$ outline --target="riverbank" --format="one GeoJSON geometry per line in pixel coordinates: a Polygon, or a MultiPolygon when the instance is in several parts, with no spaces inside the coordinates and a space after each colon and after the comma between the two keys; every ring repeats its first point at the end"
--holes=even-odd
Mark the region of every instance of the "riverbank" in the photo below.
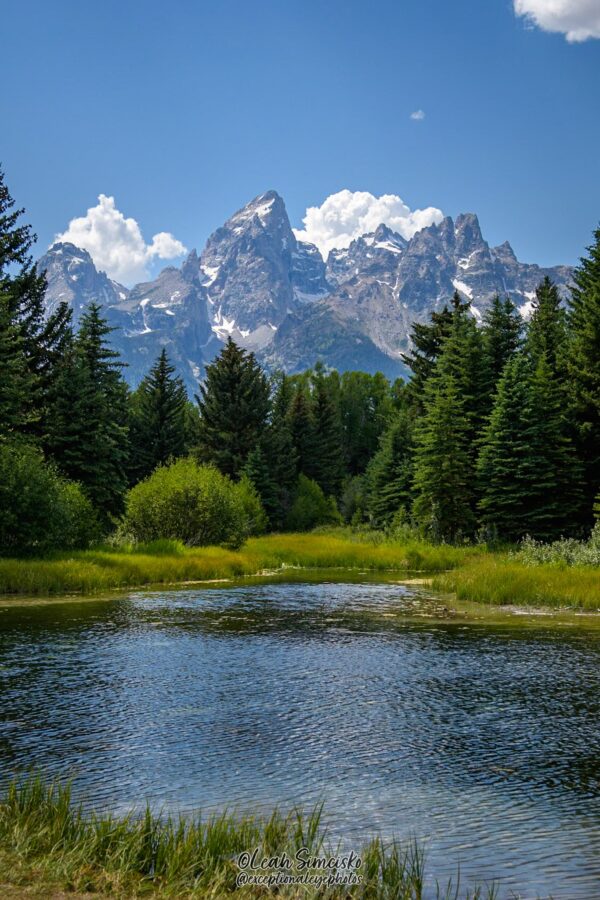
{"type": "Polygon", "coordinates": [[[528,564],[512,554],[489,552],[485,547],[434,545],[419,541],[387,541],[374,534],[355,534],[341,529],[337,532],[278,534],[249,539],[239,551],[218,547],[188,548],[174,541],[161,541],[150,545],[115,549],[105,548],[60,554],[41,559],[0,559],[0,594],[20,596],[91,595],[132,588],[232,580],[264,574],[293,578],[299,570],[339,570],[372,572],[420,573],[434,590],[463,601],[503,606],[570,608],[592,611],[600,611],[600,567],[550,564],[528,564]]]}
{"type": "Polygon", "coordinates": [[[486,553],[477,558],[471,558],[458,568],[435,575],[430,583],[433,590],[453,595],[456,599],[501,606],[571,608],[593,612],[600,611],[600,568],[579,566],[562,566],[550,564],[526,565],[511,555],[486,553]]]}
{"type": "MultiPolygon", "coordinates": [[[[292,870],[282,867],[283,874],[306,874],[295,861],[299,850],[301,859],[345,856],[327,845],[319,808],[305,816],[296,811],[286,815],[275,811],[268,819],[240,818],[227,814],[210,818],[175,819],[154,814],[148,808],[143,816],[86,815],[81,807],[72,801],[69,787],[33,776],[11,782],[0,797],[0,887],[3,896],[14,898],[36,897],[81,896],[123,898],[146,897],[215,898],[233,893],[245,897],[310,897],[335,898],[359,897],[421,900],[425,882],[423,853],[415,846],[384,845],[377,839],[353,851],[361,858],[361,865],[349,871],[361,877],[361,884],[332,887],[237,887],[239,873],[257,874],[239,855],[258,848],[254,861],[275,856],[293,861],[292,870]]],[[[495,895],[492,888],[459,893],[458,888],[450,895],[492,900],[495,895]]],[[[336,870],[310,869],[313,877],[327,877],[336,870]]],[[[348,874],[339,867],[338,875],[348,874]]]]}
{"type": "Polygon", "coordinates": [[[187,548],[173,541],[162,541],[150,545],[114,550],[110,548],[58,554],[42,559],[0,559],[0,594],[45,595],[77,593],[90,594],[125,588],[231,579],[284,570],[291,567],[308,568],[341,568],[372,571],[437,572],[454,568],[480,552],[476,549],[433,545],[416,541],[401,543],[377,541],[333,533],[300,533],[270,535],[248,540],[240,550],[234,551],[219,547],[187,548]]]}

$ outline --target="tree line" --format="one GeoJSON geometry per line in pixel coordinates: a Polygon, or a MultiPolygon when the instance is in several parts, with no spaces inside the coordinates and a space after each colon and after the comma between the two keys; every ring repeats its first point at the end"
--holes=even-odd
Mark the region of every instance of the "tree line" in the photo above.
{"type": "MultiPolygon", "coordinates": [[[[600,486],[600,228],[576,272],[570,298],[565,304],[549,278],[540,283],[527,323],[509,298],[496,297],[478,325],[469,304],[457,294],[425,323],[413,323],[409,351],[402,356],[412,378],[391,383],[381,374],[329,371],[321,364],[297,376],[265,372],[252,354],[229,340],[205,374],[197,396],[190,400],[164,349],[136,391],[127,388],[123,364],[109,342],[111,331],[98,304],[87,307],[76,331],[66,304],[47,314],[44,305],[45,279],[30,260],[34,235],[21,219],[0,173],[0,542],[9,549],[80,546],[111,531],[122,516],[129,491],[180,458],[216,468],[226,480],[251,486],[262,507],[262,526],[271,530],[300,529],[341,521],[380,528],[410,525],[433,541],[549,539],[589,531],[600,486]]],[[[196,478],[186,467],[178,469],[177,484],[196,478]]]]}

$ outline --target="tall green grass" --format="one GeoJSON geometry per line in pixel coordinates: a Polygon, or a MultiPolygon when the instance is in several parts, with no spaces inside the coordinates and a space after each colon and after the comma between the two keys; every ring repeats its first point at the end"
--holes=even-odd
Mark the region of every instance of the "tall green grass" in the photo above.
{"type": "Polygon", "coordinates": [[[0,559],[0,593],[9,594],[43,595],[73,593],[90,594],[146,585],[237,578],[290,567],[349,568],[375,571],[392,570],[414,570],[437,571],[458,565],[475,551],[447,546],[433,546],[415,541],[402,544],[390,542],[378,543],[368,540],[353,539],[345,535],[309,533],[273,535],[250,539],[238,552],[219,547],[187,548],[175,541],[160,541],[149,545],[116,549],[110,547],[54,555],[44,559],[0,559]]]}
{"type": "Polygon", "coordinates": [[[525,565],[512,557],[486,555],[470,561],[464,567],[435,576],[432,583],[433,589],[445,592],[454,592],[458,600],[466,600],[499,605],[508,605],[570,607],[595,611],[600,609],[600,568],[568,567],[561,568],[551,564],[525,565]]]}
{"type": "MultiPolygon", "coordinates": [[[[293,860],[298,849],[306,846],[310,855],[329,856],[337,852],[327,844],[319,808],[306,817],[297,811],[285,815],[277,811],[264,820],[252,817],[238,818],[228,814],[206,818],[175,818],[153,814],[150,809],[136,816],[85,815],[80,805],[73,804],[69,787],[34,775],[10,782],[0,799],[0,883],[8,895],[21,888],[24,896],[52,896],[61,889],[105,897],[181,897],[216,898],[236,893],[244,897],[286,897],[359,898],[378,900],[420,900],[424,895],[424,855],[414,843],[402,849],[398,843],[385,844],[378,838],[360,848],[362,885],[320,888],[279,887],[276,891],[265,887],[236,888],[238,854],[258,848],[260,857],[285,854],[293,860]]],[[[437,897],[457,900],[460,888],[456,882],[437,889],[437,897]]],[[[496,896],[493,888],[460,894],[471,899],[496,896]]]]}

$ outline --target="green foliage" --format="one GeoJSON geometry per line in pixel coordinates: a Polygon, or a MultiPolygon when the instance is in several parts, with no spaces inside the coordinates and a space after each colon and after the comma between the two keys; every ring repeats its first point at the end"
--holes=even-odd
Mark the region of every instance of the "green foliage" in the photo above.
{"type": "Polygon", "coordinates": [[[586,481],[586,496],[589,500],[584,519],[588,525],[592,520],[591,500],[600,493],[600,227],[594,232],[594,243],[588,250],[588,256],[582,259],[574,274],[574,284],[568,315],[568,339],[566,357],[570,406],[577,431],[577,443],[579,455],[583,463],[586,481]]]}
{"type": "Polygon", "coordinates": [[[186,427],[189,417],[187,410],[187,395],[181,378],[174,376],[175,368],[170,364],[165,348],[130,400],[130,416],[131,452],[130,475],[134,482],[147,476],[158,466],[183,455],[186,448],[186,427]]]}
{"type": "Polygon", "coordinates": [[[340,411],[343,433],[344,454],[348,475],[355,475],[364,473],[371,458],[377,450],[380,437],[392,412],[392,401],[389,382],[381,373],[372,375],[365,372],[343,372],[340,381],[340,411]]]}
{"type": "Polygon", "coordinates": [[[244,472],[238,483],[234,485],[235,493],[241,505],[245,519],[244,526],[244,535],[259,535],[264,533],[269,528],[269,521],[261,500],[261,496],[248,476],[244,472]]]}
{"type": "Polygon", "coordinates": [[[189,546],[220,545],[239,546],[252,530],[259,526],[259,502],[246,481],[238,486],[212,466],[200,466],[192,459],[186,458],[169,465],[160,467],[150,476],[130,490],[126,498],[125,528],[138,541],[147,542],[165,538],[180,540],[189,546]]]}
{"type": "Polygon", "coordinates": [[[16,210],[0,169],[0,370],[3,374],[0,389],[0,434],[23,433],[30,439],[39,440],[51,415],[47,398],[56,376],[56,368],[70,334],[71,315],[66,304],[60,304],[54,312],[47,314],[44,308],[45,276],[37,272],[30,255],[35,238],[29,225],[18,224],[24,210],[16,210]]]}
{"type": "Polygon", "coordinates": [[[528,534],[536,538],[551,539],[572,531],[581,499],[580,483],[581,475],[563,414],[561,389],[544,356],[535,367],[533,362],[522,352],[510,360],[501,379],[489,423],[484,430],[478,465],[482,493],[480,504],[483,524],[490,536],[497,534],[503,539],[518,540],[528,534]]]}
{"type": "Polygon", "coordinates": [[[484,353],[485,353],[489,379],[488,394],[491,395],[501,376],[507,362],[520,347],[523,328],[521,316],[512,301],[507,296],[503,301],[497,296],[493,299],[490,309],[484,314],[482,334],[484,353]]]}
{"type": "Polygon", "coordinates": [[[327,498],[318,484],[305,476],[300,474],[292,505],[287,516],[286,523],[287,529],[295,531],[307,531],[320,525],[338,524],[342,521],[333,497],[327,498]]]}
{"type": "Polygon", "coordinates": [[[439,371],[429,380],[424,417],[418,423],[415,434],[415,467],[414,488],[416,496],[413,506],[414,515],[425,534],[433,540],[453,542],[471,537],[475,531],[473,469],[471,457],[470,428],[464,405],[453,376],[445,371],[439,371]]]}
{"type": "Polygon", "coordinates": [[[574,539],[563,539],[549,543],[538,541],[529,536],[524,538],[514,558],[526,565],[588,566],[600,567],[600,524],[596,523],[588,541],[581,541],[574,539]]]}
{"type": "Polygon", "coordinates": [[[372,523],[377,527],[386,528],[400,509],[409,510],[413,499],[413,473],[414,454],[412,417],[404,409],[393,418],[387,430],[382,436],[379,449],[371,460],[367,472],[367,504],[372,523]]]}
{"type": "MultiPolygon", "coordinates": [[[[446,306],[440,312],[434,311],[430,314],[430,323],[413,322],[411,326],[411,353],[401,355],[404,362],[412,372],[412,377],[409,383],[409,393],[412,404],[419,413],[423,413],[423,403],[425,386],[432,374],[436,363],[446,339],[450,333],[453,321],[453,311],[446,306]]],[[[454,310],[460,305],[460,300],[455,293],[454,310]]]]}
{"type": "Polygon", "coordinates": [[[54,467],[45,463],[41,452],[29,444],[0,442],[0,508],[2,512],[0,519],[0,553],[7,556],[41,554],[59,548],[64,549],[85,547],[99,535],[98,523],[92,507],[79,485],[59,477],[54,467]]]}
{"type": "MultiPolygon", "coordinates": [[[[132,811],[122,817],[88,813],[72,800],[70,784],[45,780],[35,772],[8,782],[0,796],[0,878],[7,897],[24,894],[18,885],[27,884],[26,892],[39,897],[62,896],[64,892],[97,897],[175,897],[202,900],[233,895],[242,891],[245,898],[270,898],[299,895],[279,886],[249,886],[240,890],[237,880],[240,870],[236,862],[241,853],[256,847],[258,859],[276,856],[294,861],[302,847],[306,856],[325,858],[339,856],[339,847],[330,846],[321,823],[321,806],[306,814],[297,809],[286,814],[276,809],[267,817],[238,817],[228,814],[187,817],[154,814],[147,806],[143,814],[132,811]]],[[[422,897],[425,880],[423,852],[416,843],[401,844],[374,839],[355,850],[361,860],[360,883],[355,887],[333,885],[304,892],[305,897],[325,896],[331,900],[345,900],[352,897],[410,900],[422,897]]],[[[455,884],[437,885],[436,896],[458,899],[460,888],[460,871],[455,884]]],[[[492,900],[497,895],[493,887],[481,892],[478,888],[459,895],[473,900],[492,900]]],[[[289,874],[301,878],[307,872],[293,866],[289,874]]],[[[319,869],[311,873],[326,878],[331,870],[319,869]]]]}
{"type": "Polygon", "coordinates": [[[91,304],[82,317],[79,333],[67,348],[52,396],[54,415],[45,441],[47,449],[66,476],[81,483],[87,494],[106,522],[121,512],[127,482],[126,471],[129,453],[127,405],[127,389],[121,374],[122,365],[118,360],[118,354],[110,348],[107,339],[112,330],[101,315],[99,306],[91,304]]]}
{"type": "Polygon", "coordinates": [[[558,376],[563,373],[566,338],[566,314],[556,285],[546,276],[536,290],[536,297],[533,303],[532,314],[527,328],[526,349],[535,366],[543,358],[554,376],[558,376]]]}
{"type": "Polygon", "coordinates": [[[310,401],[307,391],[303,386],[298,386],[295,391],[289,407],[288,417],[289,429],[295,451],[298,471],[308,477],[313,477],[315,469],[313,453],[316,437],[316,429],[310,401]]]}
{"type": "Polygon", "coordinates": [[[268,381],[253,354],[239,348],[230,337],[217,359],[206,368],[206,381],[201,385],[198,400],[200,411],[198,454],[200,461],[214,464],[224,474],[235,477],[241,472],[251,451],[256,445],[266,424],[270,408],[270,393],[268,381]]]}
{"type": "Polygon", "coordinates": [[[259,444],[250,453],[243,471],[243,476],[253,488],[262,506],[265,517],[265,528],[269,525],[275,528],[280,514],[280,495],[277,484],[271,473],[266,457],[259,444]]]}
{"type": "Polygon", "coordinates": [[[322,365],[317,363],[312,377],[314,421],[315,425],[314,440],[311,450],[314,479],[326,495],[338,496],[344,475],[344,465],[341,422],[339,408],[339,386],[336,372],[327,376],[322,365]]]}

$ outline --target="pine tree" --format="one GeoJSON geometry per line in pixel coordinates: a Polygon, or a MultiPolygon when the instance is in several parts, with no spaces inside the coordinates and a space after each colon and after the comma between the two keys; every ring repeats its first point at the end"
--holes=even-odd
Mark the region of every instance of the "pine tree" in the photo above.
{"type": "Polygon", "coordinates": [[[5,297],[0,296],[0,436],[5,438],[18,435],[31,423],[35,420],[35,413],[30,404],[30,393],[32,389],[33,378],[28,368],[23,348],[23,340],[20,332],[14,323],[5,297]]]}
{"type": "Polygon", "coordinates": [[[581,474],[562,409],[563,403],[560,385],[544,356],[536,363],[524,353],[519,353],[508,362],[499,383],[494,405],[489,422],[484,430],[478,464],[482,496],[480,502],[482,523],[489,534],[506,540],[515,541],[528,534],[538,539],[552,539],[571,532],[576,522],[576,515],[581,496],[580,491],[581,474]]]}
{"type": "MultiPolygon", "coordinates": [[[[22,225],[18,223],[24,211],[17,209],[5,183],[4,176],[0,169],[0,307],[0,327],[3,332],[0,342],[6,347],[7,340],[18,343],[18,353],[22,354],[27,372],[17,376],[14,361],[10,363],[7,356],[0,358],[0,364],[12,365],[13,377],[18,377],[28,384],[22,391],[15,383],[16,392],[21,392],[23,404],[19,423],[13,421],[13,427],[36,439],[43,435],[49,415],[48,396],[70,334],[71,313],[66,304],[61,304],[53,313],[46,315],[44,300],[46,285],[44,273],[38,273],[32,261],[30,252],[35,241],[30,225],[22,225]]],[[[23,371],[23,364],[18,365],[19,370],[23,371]]]]}
{"type": "Polygon", "coordinates": [[[441,311],[433,311],[430,315],[430,323],[414,322],[411,326],[411,351],[407,354],[401,354],[404,362],[412,372],[412,377],[408,385],[408,391],[411,402],[419,414],[423,414],[425,393],[425,387],[435,368],[436,363],[441,353],[445,341],[451,332],[456,313],[467,310],[471,304],[462,300],[456,291],[452,300],[451,308],[445,305],[441,311]]]}
{"type": "Polygon", "coordinates": [[[536,290],[536,297],[532,305],[532,314],[527,327],[526,348],[535,365],[543,358],[547,363],[554,374],[562,376],[564,369],[564,357],[567,333],[566,328],[566,312],[562,304],[561,297],[555,284],[546,276],[536,290]]]}
{"type": "Polygon", "coordinates": [[[302,387],[298,387],[295,392],[289,408],[288,417],[289,427],[297,461],[298,472],[304,474],[307,478],[314,479],[316,472],[314,459],[315,433],[315,425],[311,405],[306,390],[302,387]]]}
{"type": "Polygon", "coordinates": [[[342,425],[344,448],[344,456],[349,474],[353,476],[364,472],[370,460],[378,449],[379,440],[387,424],[393,408],[389,381],[380,373],[372,374],[356,371],[342,373],[340,387],[340,410],[342,425]]]}
{"type": "Polygon", "coordinates": [[[368,512],[375,527],[384,527],[390,523],[396,513],[402,509],[410,511],[413,493],[413,433],[412,418],[405,409],[395,416],[382,436],[379,448],[369,463],[366,476],[368,512]]]}
{"type": "Polygon", "coordinates": [[[424,416],[418,423],[415,436],[415,466],[414,489],[416,496],[413,507],[415,517],[429,537],[436,541],[454,541],[471,537],[475,530],[473,475],[470,439],[471,426],[454,377],[449,371],[440,369],[428,381],[424,416]]]}
{"type": "Polygon", "coordinates": [[[78,335],[67,348],[51,396],[54,416],[49,428],[46,441],[48,450],[64,474],[81,483],[88,497],[103,516],[105,522],[121,512],[124,493],[127,485],[126,471],[129,449],[127,418],[127,390],[121,374],[122,365],[118,360],[118,355],[108,346],[107,339],[112,330],[101,315],[99,306],[92,303],[82,318],[78,335]]]}
{"type": "Polygon", "coordinates": [[[243,472],[248,478],[259,496],[262,506],[267,517],[270,528],[277,527],[282,518],[282,510],[278,486],[269,467],[268,462],[259,444],[249,453],[243,472]]]}
{"type": "Polygon", "coordinates": [[[522,319],[516,307],[508,296],[503,301],[496,295],[493,300],[491,306],[484,315],[482,334],[484,351],[486,356],[489,380],[488,393],[491,397],[507,362],[520,347],[523,328],[522,319]]]}
{"type": "Polygon", "coordinates": [[[142,479],[151,473],[156,467],[180,456],[184,453],[186,441],[186,410],[187,398],[182,379],[174,376],[175,368],[170,363],[164,347],[156,362],[149,373],[143,380],[131,398],[131,438],[132,448],[130,469],[134,481],[142,479]]]}
{"type": "Polygon", "coordinates": [[[314,477],[326,496],[335,496],[339,494],[344,475],[344,465],[341,421],[338,400],[330,377],[326,377],[323,365],[317,364],[312,378],[313,388],[313,404],[315,427],[315,437],[312,451],[313,457],[314,477]]]}
{"type": "Polygon", "coordinates": [[[570,401],[576,426],[578,451],[584,465],[586,488],[585,522],[589,525],[593,523],[592,508],[593,499],[600,491],[600,226],[594,233],[595,242],[588,250],[588,256],[582,259],[574,274],[574,284],[568,312],[569,338],[567,348],[567,370],[570,401]]]}
{"type": "Polygon", "coordinates": [[[298,474],[298,462],[291,431],[289,417],[289,409],[293,394],[291,383],[287,376],[280,374],[273,381],[273,405],[270,423],[264,434],[261,445],[272,480],[276,488],[278,508],[269,514],[271,528],[281,529],[288,511],[291,505],[298,474]]]}
{"type": "Polygon", "coordinates": [[[222,473],[235,477],[241,472],[251,451],[257,444],[266,425],[270,409],[270,390],[266,377],[252,354],[240,348],[229,338],[218,358],[206,368],[205,382],[201,385],[198,400],[201,418],[199,432],[198,456],[204,461],[214,463],[222,473]]]}

